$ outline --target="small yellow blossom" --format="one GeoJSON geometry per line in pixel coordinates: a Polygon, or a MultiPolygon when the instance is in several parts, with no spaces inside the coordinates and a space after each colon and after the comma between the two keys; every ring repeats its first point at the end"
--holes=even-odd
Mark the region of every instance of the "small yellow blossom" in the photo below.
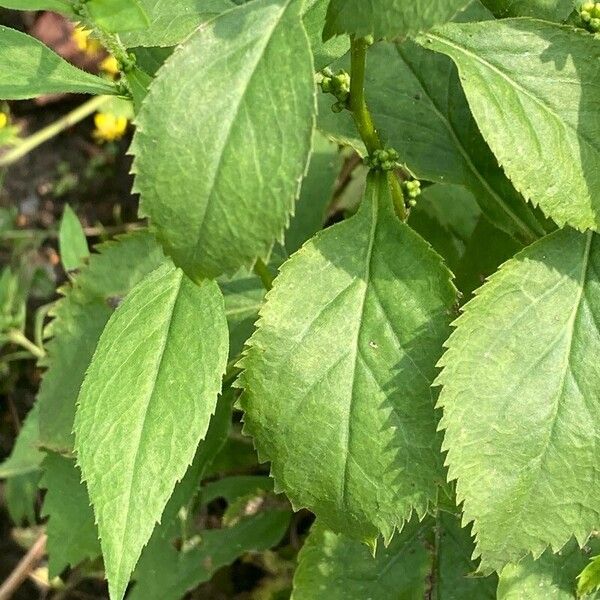
{"type": "Polygon", "coordinates": [[[1,112],[0,113],[0,129],[2,129],[7,126],[8,122],[8,117],[5,113],[1,112]]]}
{"type": "Polygon", "coordinates": [[[106,73],[114,77],[118,75],[119,71],[119,65],[117,60],[114,56],[110,55],[101,61],[100,65],[100,69],[106,73]]]}
{"type": "Polygon", "coordinates": [[[119,116],[109,113],[104,113],[98,112],[94,117],[94,121],[96,128],[93,135],[97,140],[112,141],[117,140],[124,136],[127,126],[127,119],[123,116],[119,116]]]}
{"type": "Polygon", "coordinates": [[[96,40],[90,37],[91,31],[77,25],[72,32],[72,38],[79,50],[87,54],[92,55],[97,54],[102,48],[100,43],[96,40]]]}

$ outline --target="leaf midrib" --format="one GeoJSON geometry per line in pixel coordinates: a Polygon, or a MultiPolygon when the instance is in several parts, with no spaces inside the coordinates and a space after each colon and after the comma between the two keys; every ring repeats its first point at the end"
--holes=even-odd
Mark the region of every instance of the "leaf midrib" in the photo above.
{"type": "Polygon", "coordinates": [[[352,361],[353,366],[351,391],[350,400],[348,407],[347,416],[344,422],[345,427],[343,432],[345,450],[344,455],[344,467],[342,472],[341,487],[341,492],[342,508],[346,509],[346,502],[350,449],[352,434],[351,424],[355,398],[356,374],[360,354],[359,343],[361,338],[364,321],[364,316],[369,287],[369,283],[372,266],[372,261],[375,238],[378,222],[378,198],[375,193],[369,198],[365,198],[365,201],[371,203],[371,226],[369,236],[369,244],[365,258],[364,285],[363,296],[360,308],[360,321],[353,344],[354,354],[352,361]]]}

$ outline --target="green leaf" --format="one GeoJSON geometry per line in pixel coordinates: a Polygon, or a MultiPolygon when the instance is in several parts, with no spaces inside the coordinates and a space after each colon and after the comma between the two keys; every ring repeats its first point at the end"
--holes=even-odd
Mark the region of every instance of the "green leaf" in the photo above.
{"type": "Polygon", "coordinates": [[[473,522],[483,570],[502,568],[508,562],[516,562],[530,552],[537,558],[548,546],[557,551],[574,535],[581,545],[598,523],[600,502],[597,445],[600,410],[597,399],[600,382],[595,360],[600,352],[600,238],[593,233],[582,234],[568,228],[550,235],[518,254],[485,284],[466,308],[447,344],[448,350],[439,364],[445,368],[436,382],[444,385],[438,405],[445,410],[442,420],[450,479],[457,479],[457,500],[464,503],[464,522],[473,522]]]}
{"type": "MultiPolygon", "coordinates": [[[[366,86],[367,100],[375,121],[387,143],[398,150],[402,161],[420,179],[442,183],[463,185],[472,192],[484,213],[495,225],[518,239],[528,243],[543,235],[544,231],[531,208],[515,190],[482,138],[476,125],[461,87],[456,68],[448,57],[425,50],[412,41],[397,45],[386,43],[377,44],[370,50],[366,86]]],[[[348,113],[334,116],[329,108],[331,97],[320,95],[319,127],[334,139],[349,143],[364,154],[364,149],[356,138],[355,128],[348,113]]]]}
{"type": "Polygon", "coordinates": [[[137,31],[128,31],[127,27],[120,27],[120,38],[127,47],[149,47],[156,46],[160,47],[173,46],[180,43],[193,32],[202,23],[234,7],[234,3],[229,0],[179,0],[175,3],[168,0],[141,0],[143,8],[148,16],[150,23],[146,29],[137,31]]]}
{"type": "Polygon", "coordinates": [[[447,333],[455,292],[442,261],[410,228],[395,219],[385,176],[372,176],[363,206],[356,216],[317,235],[285,264],[262,311],[259,326],[240,365],[245,369],[239,384],[245,389],[240,403],[245,412],[245,431],[253,437],[262,461],[271,460],[277,490],[283,489],[296,507],[309,507],[327,527],[372,542],[381,530],[388,540],[413,510],[423,516],[443,477],[430,384],[435,375],[435,364],[447,333]]]}
{"type": "Polygon", "coordinates": [[[332,200],[334,185],[342,165],[341,156],[336,145],[328,140],[321,134],[316,131],[313,140],[313,149],[307,174],[302,183],[301,193],[295,209],[295,214],[285,235],[285,249],[290,256],[318,231],[322,229],[326,219],[326,211],[332,200]]]}
{"type": "Polygon", "coordinates": [[[36,506],[38,498],[38,484],[40,477],[40,472],[37,471],[12,477],[6,481],[4,489],[5,503],[10,517],[17,526],[21,526],[25,521],[30,525],[36,524],[36,506]]]}
{"type": "Polygon", "coordinates": [[[512,257],[523,248],[521,244],[504,232],[491,224],[485,217],[481,216],[478,220],[471,237],[459,262],[455,267],[456,284],[463,296],[462,301],[469,300],[474,291],[482,285],[489,276],[496,272],[499,266],[512,257]]]}
{"type": "Polygon", "coordinates": [[[392,541],[388,548],[380,544],[374,557],[366,546],[355,540],[328,530],[318,522],[313,527],[299,555],[299,563],[294,576],[294,587],[291,600],[313,600],[318,597],[330,600],[340,600],[366,598],[373,600],[387,600],[391,598],[408,599],[426,598],[427,578],[430,573],[431,557],[425,546],[426,526],[414,518],[392,541]]]}
{"type": "Polygon", "coordinates": [[[50,10],[62,13],[72,14],[71,3],[67,0],[0,0],[0,7],[18,10],[29,11],[46,10],[50,10]]]}
{"type": "Polygon", "coordinates": [[[98,524],[111,598],[120,600],[143,547],[147,542],[178,480],[182,478],[193,458],[198,444],[206,434],[216,403],[226,365],[228,348],[227,329],[222,297],[215,281],[205,281],[196,285],[170,264],[165,264],[149,275],[135,287],[111,318],[102,334],[79,395],[75,426],[78,462],[87,485],[98,524]]]}
{"type": "Polygon", "coordinates": [[[451,271],[455,272],[467,248],[469,242],[476,228],[481,212],[473,195],[465,188],[460,186],[436,184],[424,189],[416,207],[411,210],[409,224],[418,233],[444,258],[451,271]]]}
{"type": "Polygon", "coordinates": [[[328,6],[330,0],[305,0],[304,9],[303,20],[306,31],[311,44],[315,66],[315,70],[319,71],[330,64],[335,60],[346,54],[349,49],[349,39],[344,36],[335,38],[324,42],[322,38],[322,33],[328,6]]]}
{"type": "Polygon", "coordinates": [[[77,216],[68,204],[66,204],[64,210],[59,229],[59,249],[63,266],[66,272],[79,269],[88,259],[90,255],[86,237],[80,222],[77,216]]]}
{"type": "Polygon", "coordinates": [[[23,424],[9,458],[0,463],[0,478],[3,479],[24,475],[38,471],[44,455],[38,448],[39,438],[39,408],[37,403],[29,412],[23,424]]]}
{"type": "Polygon", "coordinates": [[[25,99],[47,94],[73,92],[95,94],[116,94],[116,88],[114,84],[94,75],[85,72],[67,62],[35,38],[15,30],[0,25],[0,57],[4,65],[10,65],[10,68],[3,68],[0,72],[0,99],[8,100],[25,99]]]}
{"type": "Polygon", "coordinates": [[[413,0],[409,2],[405,0],[330,0],[323,36],[326,40],[336,35],[347,34],[363,37],[371,35],[377,39],[403,37],[415,34],[452,19],[458,12],[469,4],[471,0],[413,0]]]}
{"type": "Polygon", "coordinates": [[[149,18],[144,9],[143,4],[140,0],[88,0],[85,4],[91,18],[98,27],[110,32],[117,32],[125,30],[145,29],[150,25],[149,18]]]}
{"type": "Polygon", "coordinates": [[[138,116],[138,127],[132,148],[135,155],[136,188],[141,194],[141,211],[150,218],[169,254],[192,278],[236,272],[240,266],[251,266],[258,257],[267,260],[274,242],[283,237],[309,157],[315,109],[312,57],[299,14],[300,0],[258,0],[225,13],[197,31],[178,49],[159,72],[138,116]],[[189,109],[189,95],[204,99],[193,110],[189,109]]]}
{"type": "Polygon", "coordinates": [[[77,396],[101,334],[115,308],[136,284],[165,261],[161,248],[152,235],[147,232],[136,232],[96,247],[100,254],[92,254],[88,265],[83,267],[71,285],[61,290],[65,297],[60,300],[51,311],[52,321],[47,332],[53,337],[46,345],[48,357],[42,362],[48,369],[43,378],[38,395],[40,415],[40,445],[60,453],[68,453],[72,451],[74,438],[72,434],[77,396]]]}
{"type": "Polygon", "coordinates": [[[225,309],[230,335],[230,358],[235,358],[240,354],[246,341],[254,330],[254,324],[256,320],[265,295],[265,290],[259,278],[249,271],[243,270],[231,278],[221,277],[219,283],[224,297],[225,309]]]}
{"type": "Polygon", "coordinates": [[[299,555],[299,564],[295,574],[292,600],[311,600],[318,598],[337,600],[369,598],[373,600],[438,598],[442,600],[495,599],[496,578],[472,577],[474,566],[469,557],[472,550],[472,545],[468,531],[461,529],[456,516],[441,512],[437,524],[431,517],[420,523],[415,517],[394,538],[387,548],[380,544],[374,557],[368,548],[359,542],[327,530],[318,522],[313,527],[299,555]]]}
{"type": "MultiPolygon", "coordinates": [[[[578,597],[576,591],[576,577],[588,560],[585,554],[578,548],[576,543],[570,543],[556,555],[547,550],[537,561],[529,557],[515,565],[508,565],[501,572],[498,588],[498,600],[548,600],[573,600],[578,597]]],[[[600,597],[595,595],[585,597],[589,600],[600,597]]],[[[598,545],[596,541],[593,545],[598,549],[598,545]]]]}
{"type": "Polygon", "coordinates": [[[481,0],[483,4],[499,18],[516,17],[534,17],[549,20],[562,21],[566,19],[573,10],[575,4],[574,0],[481,0]]]}
{"type": "Polygon", "coordinates": [[[577,577],[577,591],[580,596],[600,591],[600,555],[592,558],[592,559],[585,567],[577,577]]]}
{"type": "Polygon", "coordinates": [[[168,537],[163,542],[152,547],[153,552],[145,554],[136,571],[136,583],[127,600],[180,600],[186,592],[209,580],[218,569],[232,563],[246,552],[262,552],[274,546],[281,540],[289,525],[290,515],[289,511],[271,510],[243,519],[234,526],[202,531],[190,548],[182,551],[177,551],[168,537]]]}
{"type": "Polygon", "coordinates": [[[43,516],[49,517],[46,532],[48,536],[49,575],[52,579],[69,566],[75,567],[84,560],[92,560],[100,556],[100,544],[92,510],[85,485],[81,481],[81,473],[73,460],[54,453],[48,453],[43,463],[44,474],[39,486],[47,490],[42,511],[43,516]]]}
{"type": "Polygon", "coordinates": [[[472,24],[450,24],[423,37],[421,43],[450,57],[457,63],[463,86],[475,118],[485,138],[507,174],[518,190],[560,225],[569,224],[579,229],[596,228],[600,225],[600,142],[596,133],[600,125],[600,99],[596,93],[600,47],[593,36],[566,26],[525,19],[514,19],[472,24]]]}

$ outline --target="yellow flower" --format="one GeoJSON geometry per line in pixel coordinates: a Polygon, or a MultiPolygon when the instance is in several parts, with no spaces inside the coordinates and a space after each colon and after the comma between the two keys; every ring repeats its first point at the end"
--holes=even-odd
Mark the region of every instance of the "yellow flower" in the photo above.
{"type": "Polygon", "coordinates": [[[4,113],[0,112],[0,129],[2,129],[7,126],[8,122],[8,116],[4,113]]]}
{"type": "Polygon", "coordinates": [[[106,73],[114,77],[119,74],[119,66],[118,62],[114,56],[110,55],[101,61],[100,65],[100,69],[106,73]]]}
{"type": "Polygon", "coordinates": [[[127,126],[127,119],[123,116],[119,116],[109,113],[104,113],[98,112],[94,117],[94,121],[96,128],[93,134],[95,138],[99,140],[112,141],[120,139],[125,133],[127,126]]]}
{"type": "Polygon", "coordinates": [[[92,55],[98,53],[101,49],[101,45],[97,40],[90,38],[91,32],[80,26],[76,26],[72,33],[72,38],[79,50],[87,54],[92,55]]]}

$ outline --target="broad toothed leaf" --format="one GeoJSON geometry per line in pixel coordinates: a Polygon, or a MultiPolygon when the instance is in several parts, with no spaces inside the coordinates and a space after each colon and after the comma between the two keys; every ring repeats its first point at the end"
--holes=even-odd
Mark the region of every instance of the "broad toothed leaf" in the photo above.
{"type": "Polygon", "coordinates": [[[436,382],[443,384],[439,404],[445,412],[442,420],[450,479],[457,479],[457,497],[464,505],[465,522],[473,521],[483,569],[498,569],[525,556],[529,551],[537,558],[548,545],[557,552],[573,535],[583,544],[600,519],[600,465],[597,452],[600,435],[599,373],[600,337],[600,236],[592,233],[582,234],[568,228],[550,235],[518,254],[484,285],[467,306],[447,344],[448,350],[439,364],[445,368],[436,382]]]}
{"type": "Polygon", "coordinates": [[[81,482],[81,473],[74,460],[50,452],[43,461],[44,474],[39,487],[47,489],[42,510],[43,516],[48,517],[46,532],[48,537],[47,546],[49,561],[49,574],[51,578],[58,576],[68,566],[74,567],[84,560],[97,558],[101,553],[97,530],[94,520],[94,516],[85,484],[81,482]]]}
{"type": "Polygon", "coordinates": [[[382,174],[371,177],[363,206],[355,217],[317,235],[285,264],[260,314],[260,321],[243,361],[241,405],[245,412],[245,431],[253,437],[262,459],[271,461],[277,488],[284,490],[296,507],[309,506],[326,526],[372,542],[381,530],[388,539],[414,509],[422,516],[444,477],[436,432],[437,421],[430,385],[447,331],[455,295],[447,269],[426,243],[394,216],[387,180],[382,174]]]}
{"type": "Polygon", "coordinates": [[[222,296],[215,281],[204,281],[197,286],[178,269],[167,263],[149,275],[135,287],[111,318],[102,335],[81,389],[75,423],[77,456],[97,520],[111,597],[120,600],[143,547],[147,542],[178,480],[182,478],[193,458],[199,442],[205,436],[216,402],[227,360],[228,335],[222,296]]]}
{"type": "Polygon", "coordinates": [[[483,135],[516,188],[560,225],[567,224],[582,230],[600,227],[600,97],[597,93],[597,82],[600,75],[600,45],[593,35],[569,27],[528,19],[509,19],[483,23],[451,24],[423,36],[420,42],[426,47],[449,55],[458,66],[462,84],[475,118],[483,135]]]}
{"type": "Polygon", "coordinates": [[[62,453],[72,452],[74,442],[73,427],[78,393],[100,336],[115,308],[120,304],[132,287],[166,260],[160,246],[149,232],[137,232],[122,237],[118,240],[99,245],[91,256],[88,265],[83,267],[73,282],[61,290],[65,297],[59,300],[50,313],[54,318],[49,327],[52,338],[47,344],[47,356],[42,363],[49,367],[43,378],[38,395],[40,415],[40,444],[45,448],[62,453]]]}
{"type": "Polygon", "coordinates": [[[302,24],[299,0],[258,0],[227,12],[196,31],[165,63],[152,85],[138,117],[138,128],[132,149],[135,156],[136,188],[141,194],[141,211],[149,217],[169,254],[192,278],[232,273],[242,266],[251,266],[256,258],[268,259],[274,242],[283,238],[309,158],[315,111],[313,64],[308,40],[302,24]],[[190,97],[202,99],[190,109],[190,97]]]}

